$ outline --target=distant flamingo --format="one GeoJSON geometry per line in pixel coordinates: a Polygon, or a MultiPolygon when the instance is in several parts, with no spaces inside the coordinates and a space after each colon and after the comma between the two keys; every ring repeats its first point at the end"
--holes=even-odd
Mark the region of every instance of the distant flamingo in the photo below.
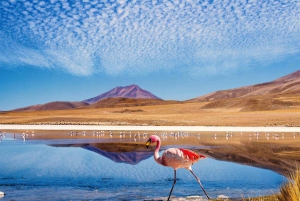
{"type": "Polygon", "coordinates": [[[180,168],[184,168],[189,170],[197,180],[197,181],[208,199],[210,199],[201,183],[199,178],[194,174],[192,170],[191,165],[196,162],[202,158],[207,158],[203,155],[201,155],[194,152],[190,150],[179,148],[180,149],[174,148],[170,148],[164,151],[164,152],[160,158],[159,153],[159,151],[161,143],[161,142],[160,138],[156,135],[151,135],[149,139],[146,143],[146,147],[148,148],[151,143],[153,143],[157,142],[155,151],[154,152],[154,158],[157,163],[164,166],[172,167],[174,170],[174,179],[172,187],[168,197],[168,201],[169,201],[171,195],[175,184],[176,182],[176,170],[180,168]]]}

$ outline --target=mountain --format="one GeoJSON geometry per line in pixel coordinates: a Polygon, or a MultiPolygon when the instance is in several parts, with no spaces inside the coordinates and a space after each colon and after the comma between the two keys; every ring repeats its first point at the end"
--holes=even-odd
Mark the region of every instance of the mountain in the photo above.
{"type": "MultiPolygon", "coordinates": [[[[242,111],[271,110],[282,109],[300,106],[300,70],[272,81],[263,83],[226,90],[217,91],[209,94],[185,101],[186,102],[209,102],[200,108],[202,109],[225,108],[238,108],[242,111]]],[[[59,101],[38,105],[30,106],[13,110],[14,111],[27,111],[50,110],[64,110],[78,108],[99,108],[128,107],[152,105],[159,105],[183,103],[179,101],[165,101],[136,85],[129,85],[131,86],[120,87],[120,86],[97,96],[80,102],[65,102],[59,101]]],[[[122,110],[116,112],[136,112],[136,110],[122,110]]]]}
{"type": "Polygon", "coordinates": [[[283,93],[299,93],[300,91],[300,70],[280,78],[273,81],[259,84],[242,87],[237,88],[233,89],[217,91],[206,95],[202,96],[189,100],[190,101],[203,101],[220,100],[229,98],[248,97],[260,95],[274,94],[283,93]]]}
{"type": "Polygon", "coordinates": [[[233,89],[217,91],[212,93],[189,100],[187,102],[210,102],[201,108],[203,109],[224,108],[241,108],[242,111],[269,110],[281,109],[286,108],[292,107],[300,105],[300,70],[270,82],[262,83],[233,89]]]}
{"type": "Polygon", "coordinates": [[[142,99],[155,99],[162,100],[162,99],[143,89],[142,89],[137,85],[132,85],[128,86],[122,87],[119,86],[109,91],[92,98],[81,101],[89,104],[93,104],[101,100],[109,98],[123,98],[142,99]]]}
{"type": "Polygon", "coordinates": [[[63,110],[79,108],[94,108],[117,107],[127,107],[134,106],[155,105],[159,105],[163,104],[176,103],[176,101],[164,101],[158,97],[147,91],[141,88],[137,85],[131,85],[129,86],[121,87],[117,87],[111,90],[93,98],[87,99],[81,102],[76,102],[60,101],[50,102],[45,104],[41,104],[29,106],[12,110],[13,111],[30,111],[51,110],[63,110]]]}
{"type": "Polygon", "coordinates": [[[81,102],[75,102],[59,101],[55,101],[57,102],[52,102],[44,104],[35,105],[21,108],[19,108],[12,111],[33,111],[50,110],[64,110],[78,108],[84,107],[88,105],[87,103],[81,102]]]}
{"type": "Polygon", "coordinates": [[[141,99],[127,98],[105,98],[107,99],[102,99],[95,103],[87,107],[90,108],[105,108],[124,107],[130,107],[141,106],[152,105],[156,105],[173,104],[180,103],[180,101],[167,101],[159,99],[145,99],[139,98],[141,99]]]}

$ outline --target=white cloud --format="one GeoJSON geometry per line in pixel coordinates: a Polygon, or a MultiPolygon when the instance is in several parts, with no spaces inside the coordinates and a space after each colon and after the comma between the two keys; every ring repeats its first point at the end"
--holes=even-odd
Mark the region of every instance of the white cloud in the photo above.
{"type": "Polygon", "coordinates": [[[77,75],[89,75],[99,71],[104,71],[109,74],[136,73],[146,73],[166,69],[172,71],[183,65],[186,72],[212,73],[235,70],[259,64],[263,65],[282,60],[291,55],[296,55],[300,53],[300,9],[299,2],[295,1],[280,2],[276,1],[235,1],[229,0],[223,1],[201,2],[194,0],[184,1],[128,1],[124,0],[112,1],[57,1],[53,0],[16,2],[5,0],[0,3],[0,33],[2,37],[0,47],[0,63],[4,64],[25,65],[50,68],[60,68],[77,75]]]}

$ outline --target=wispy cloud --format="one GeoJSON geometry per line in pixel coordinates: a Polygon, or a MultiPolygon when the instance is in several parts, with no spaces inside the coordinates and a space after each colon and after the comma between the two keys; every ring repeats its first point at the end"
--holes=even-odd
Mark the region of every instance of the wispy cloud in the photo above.
{"type": "Polygon", "coordinates": [[[61,68],[73,74],[80,75],[89,75],[101,71],[111,74],[133,73],[146,73],[166,69],[171,71],[183,67],[188,72],[199,73],[213,73],[247,67],[257,63],[262,64],[276,62],[290,55],[296,55],[300,53],[300,1],[265,1],[251,0],[237,1],[233,0],[215,1],[174,0],[170,1],[104,0],[100,1],[58,0],[31,1],[21,0],[3,0],[0,4],[0,65],[7,66],[29,65],[44,68],[61,68]]]}

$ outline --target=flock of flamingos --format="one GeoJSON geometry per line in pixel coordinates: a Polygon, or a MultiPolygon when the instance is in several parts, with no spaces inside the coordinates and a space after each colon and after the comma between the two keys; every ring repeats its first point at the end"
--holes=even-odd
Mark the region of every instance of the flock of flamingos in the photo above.
{"type": "MultiPolygon", "coordinates": [[[[108,131],[109,133],[110,138],[116,138],[125,139],[127,138],[132,139],[135,141],[142,139],[146,139],[148,137],[148,133],[142,133],[138,132],[134,134],[131,133],[133,132],[128,132],[128,134],[124,131],[119,132],[119,134],[115,132],[111,131],[108,131]]],[[[273,139],[277,140],[285,138],[286,134],[284,133],[273,133],[267,132],[261,133],[257,131],[252,133],[248,131],[248,136],[250,140],[253,139],[267,139],[265,140],[273,139]]],[[[155,132],[155,135],[160,135],[160,137],[164,140],[168,139],[168,137],[170,137],[175,140],[182,138],[186,138],[190,136],[189,132],[185,132],[181,131],[179,132],[160,132],[162,133],[155,132]]],[[[88,132],[84,131],[83,132],[73,131],[70,132],[70,136],[73,137],[88,137],[98,138],[105,137],[105,132],[106,131],[103,130],[99,131],[93,131],[91,135],[89,136],[88,132]]],[[[226,134],[219,134],[219,139],[217,133],[211,134],[211,139],[215,140],[220,139],[224,139],[229,140],[234,137],[234,133],[232,132],[226,132],[226,134]]],[[[21,137],[24,141],[29,138],[34,138],[35,134],[33,130],[31,134],[27,131],[22,133],[21,137]]],[[[300,135],[298,131],[293,133],[289,133],[286,135],[290,136],[291,136],[295,139],[297,138],[296,137],[300,135]]],[[[1,132],[0,130],[0,141],[4,139],[6,136],[6,132],[1,132]]],[[[192,134],[193,136],[197,136],[198,139],[201,139],[201,135],[200,133],[198,134],[192,134]]],[[[20,136],[15,134],[14,135],[14,139],[18,138],[20,136]]],[[[240,136],[243,136],[243,132],[240,132],[240,136]]],[[[207,134],[206,137],[207,139],[207,134]]]]}

